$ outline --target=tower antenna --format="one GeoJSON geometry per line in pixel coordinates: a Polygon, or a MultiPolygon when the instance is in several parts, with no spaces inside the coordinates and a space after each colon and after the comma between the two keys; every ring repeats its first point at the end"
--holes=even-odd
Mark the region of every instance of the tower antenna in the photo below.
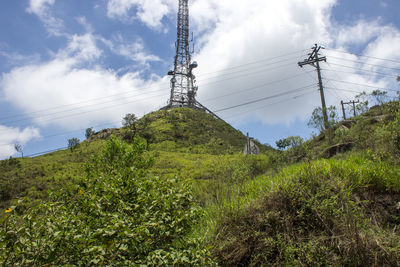
{"type": "Polygon", "coordinates": [[[195,84],[195,77],[192,70],[198,67],[197,62],[191,60],[190,42],[193,42],[193,32],[190,41],[189,38],[189,15],[188,0],[179,0],[179,5],[177,25],[177,41],[175,42],[176,52],[174,63],[174,70],[169,70],[168,75],[172,76],[171,81],[171,92],[169,101],[167,106],[166,106],[161,109],[167,109],[181,107],[185,107],[198,109],[211,114],[215,117],[221,120],[223,120],[213,112],[196,100],[196,97],[198,88],[195,84]]]}
{"type": "Polygon", "coordinates": [[[197,68],[197,63],[191,61],[191,56],[189,36],[189,15],[188,0],[179,0],[179,7],[177,25],[177,30],[176,53],[174,63],[174,70],[169,71],[168,75],[172,76],[171,81],[171,93],[169,101],[168,108],[181,107],[187,107],[192,108],[199,107],[196,102],[196,96],[198,88],[195,84],[195,77],[193,74],[193,69],[197,68]]]}

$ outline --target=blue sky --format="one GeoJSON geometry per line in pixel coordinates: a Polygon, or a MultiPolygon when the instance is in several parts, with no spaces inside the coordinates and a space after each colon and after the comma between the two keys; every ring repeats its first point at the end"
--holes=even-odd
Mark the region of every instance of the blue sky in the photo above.
{"type": "MultiPolygon", "coordinates": [[[[23,145],[25,155],[65,147],[69,137],[84,139],[84,128],[93,127],[97,130],[108,127],[119,127],[123,116],[128,112],[141,116],[165,105],[169,94],[169,81],[165,74],[172,66],[176,33],[177,0],[4,0],[0,4],[0,159],[18,155],[12,144],[19,143],[23,145]]],[[[320,104],[315,71],[310,65],[300,69],[296,62],[303,60],[315,42],[327,47],[322,52],[329,60],[322,67],[328,105],[339,106],[340,100],[351,100],[358,92],[384,88],[393,96],[398,87],[395,77],[400,71],[400,19],[397,13],[400,8],[399,0],[297,0],[266,1],[262,0],[190,0],[191,29],[195,37],[195,52],[192,58],[200,64],[196,70],[199,101],[214,111],[262,98],[267,100],[249,105],[217,113],[235,127],[265,143],[274,144],[276,140],[292,135],[308,138],[314,130],[307,127],[307,121],[313,109],[320,104]]]]}

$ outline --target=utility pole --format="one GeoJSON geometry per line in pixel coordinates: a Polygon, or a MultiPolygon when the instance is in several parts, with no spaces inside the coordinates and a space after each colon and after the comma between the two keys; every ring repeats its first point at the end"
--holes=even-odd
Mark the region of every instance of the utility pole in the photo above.
{"type": "Polygon", "coordinates": [[[311,65],[315,67],[316,67],[318,76],[319,89],[320,93],[322,108],[323,115],[324,121],[324,126],[327,130],[329,126],[328,122],[328,118],[326,105],[324,93],[322,80],[321,71],[319,63],[321,61],[325,61],[326,63],[326,57],[319,57],[319,52],[321,48],[324,49],[324,48],[315,44],[315,45],[316,46],[312,47],[312,52],[308,54],[309,56],[310,57],[301,62],[298,62],[298,66],[302,67],[305,65],[311,65]]]}
{"type": "Polygon", "coordinates": [[[346,116],[344,107],[344,103],[342,99],[341,102],[342,111],[343,115],[343,119],[346,120],[346,116]]]}
{"type": "MultiPolygon", "coordinates": [[[[353,113],[355,118],[356,114],[356,108],[355,104],[360,102],[358,101],[360,100],[356,101],[352,100],[354,101],[346,102],[341,101],[342,105],[342,109],[344,110],[344,105],[350,105],[350,103],[353,107],[353,113]]],[[[346,119],[345,116],[344,119],[346,119]]]]}

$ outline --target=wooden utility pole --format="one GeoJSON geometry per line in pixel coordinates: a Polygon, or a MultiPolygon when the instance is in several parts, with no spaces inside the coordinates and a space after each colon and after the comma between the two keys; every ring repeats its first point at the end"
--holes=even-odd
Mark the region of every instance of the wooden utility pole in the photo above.
{"type": "MultiPolygon", "coordinates": [[[[360,102],[358,101],[360,100],[356,101],[352,100],[354,101],[346,102],[341,101],[342,105],[342,109],[344,112],[344,105],[350,105],[350,103],[353,107],[353,111],[354,117],[357,115],[356,112],[356,108],[355,104],[360,102]]],[[[344,114],[344,119],[346,119],[345,116],[344,114]]]]}
{"type": "Polygon", "coordinates": [[[316,67],[318,76],[318,81],[321,100],[322,109],[325,129],[329,128],[327,111],[324,93],[322,80],[321,71],[319,63],[321,61],[325,61],[326,63],[326,57],[319,57],[318,53],[322,47],[315,44],[315,45],[316,46],[312,47],[312,52],[308,54],[309,58],[304,60],[304,61],[298,63],[299,66],[302,67],[305,65],[311,65],[315,67],[316,67]]]}
{"type": "Polygon", "coordinates": [[[342,100],[341,103],[342,111],[343,115],[343,119],[346,120],[346,116],[344,107],[344,103],[342,100]]]}

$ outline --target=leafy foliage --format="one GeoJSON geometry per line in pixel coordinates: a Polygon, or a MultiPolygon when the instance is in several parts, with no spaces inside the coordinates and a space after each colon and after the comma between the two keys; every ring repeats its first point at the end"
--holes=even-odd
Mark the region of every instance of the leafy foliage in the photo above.
{"type": "Polygon", "coordinates": [[[382,105],[385,101],[386,103],[387,95],[387,91],[375,90],[370,94],[373,99],[374,99],[376,104],[378,105],[382,105]]]}
{"type": "MultiPolygon", "coordinates": [[[[205,266],[214,264],[207,251],[211,249],[222,266],[240,265],[395,265],[399,260],[399,202],[400,115],[398,102],[390,102],[377,107],[373,107],[363,114],[345,122],[338,123],[312,140],[305,141],[298,137],[289,137],[281,140],[284,152],[261,146],[262,154],[257,156],[241,155],[246,138],[227,124],[203,112],[184,108],[150,113],[135,123],[136,138],[126,138],[133,134],[130,128],[108,129],[98,133],[84,146],[77,146],[73,153],[62,151],[39,157],[2,161],[0,165],[0,193],[4,212],[0,215],[0,262],[7,260],[5,265],[152,265],[205,266]],[[336,156],[328,160],[319,160],[336,144],[351,144],[348,152],[340,151],[334,146],[336,156]],[[112,133],[130,141],[130,146],[115,137],[104,143],[112,133]],[[10,204],[10,198],[20,198],[19,204],[10,204]],[[90,155],[97,155],[83,168],[90,155]],[[54,191],[49,198],[47,190],[54,191]]],[[[366,95],[365,101],[374,102],[370,95],[366,95]]]]}
{"type": "Polygon", "coordinates": [[[72,139],[68,139],[68,148],[69,148],[71,152],[80,144],[80,140],[77,138],[70,138],[72,139]]]}
{"type": "Polygon", "coordinates": [[[375,162],[365,158],[354,157],[345,161],[325,160],[302,164],[285,169],[275,179],[274,187],[258,202],[247,208],[224,217],[217,230],[218,234],[214,248],[214,252],[222,266],[264,266],[268,265],[309,266],[319,265],[350,266],[397,265],[400,259],[400,232],[387,230],[388,226],[396,226],[400,221],[400,214],[396,213],[395,206],[400,197],[399,169],[383,162],[375,162]],[[384,208],[372,208],[371,204],[385,192],[389,191],[392,198],[384,208]]]}
{"type": "MultiPolygon", "coordinates": [[[[225,122],[215,118],[211,115],[201,111],[187,108],[178,108],[174,109],[157,111],[146,115],[138,121],[137,125],[138,135],[146,139],[152,148],[156,150],[172,151],[178,152],[217,154],[227,154],[242,151],[246,140],[245,136],[240,132],[225,122]]],[[[259,145],[260,148],[265,150],[263,145],[259,145]]]]}
{"type": "Polygon", "coordinates": [[[133,141],[136,135],[137,129],[137,122],[138,120],[135,114],[126,114],[122,122],[123,127],[122,131],[122,135],[125,140],[133,141]]]}
{"type": "Polygon", "coordinates": [[[14,143],[14,148],[17,152],[21,153],[22,158],[23,156],[23,146],[21,144],[17,143],[15,145],[14,143]]]}
{"type": "Polygon", "coordinates": [[[87,128],[85,131],[85,135],[86,139],[88,139],[92,137],[95,133],[95,130],[94,132],[93,127],[89,127],[91,128],[87,128]]]}
{"type": "MultiPolygon", "coordinates": [[[[316,107],[318,108],[315,108],[309,121],[307,125],[310,127],[323,131],[325,129],[324,120],[322,109],[321,107],[316,107]]],[[[337,123],[338,119],[337,111],[335,106],[331,106],[326,109],[328,117],[328,128],[332,127],[333,125],[337,123]]]]}
{"type": "Polygon", "coordinates": [[[194,206],[190,187],[187,183],[180,184],[177,180],[146,176],[146,169],[152,165],[152,158],[143,154],[146,146],[144,142],[137,141],[131,146],[116,138],[110,138],[100,155],[94,157],[86,168],[86,177],[75,186],[71,186],[52,196],[53,201],[23,211],[23,200],[4,217],[0,234],[0,260],[7,265],[77,265],[81,266],[94,265],[121,265],[128,266],[137,264],[156,265],[204,265],[209,263],[206,250],[199,248],[199,241],[184,238],[199,215],[199,209],[194,206]]]}

